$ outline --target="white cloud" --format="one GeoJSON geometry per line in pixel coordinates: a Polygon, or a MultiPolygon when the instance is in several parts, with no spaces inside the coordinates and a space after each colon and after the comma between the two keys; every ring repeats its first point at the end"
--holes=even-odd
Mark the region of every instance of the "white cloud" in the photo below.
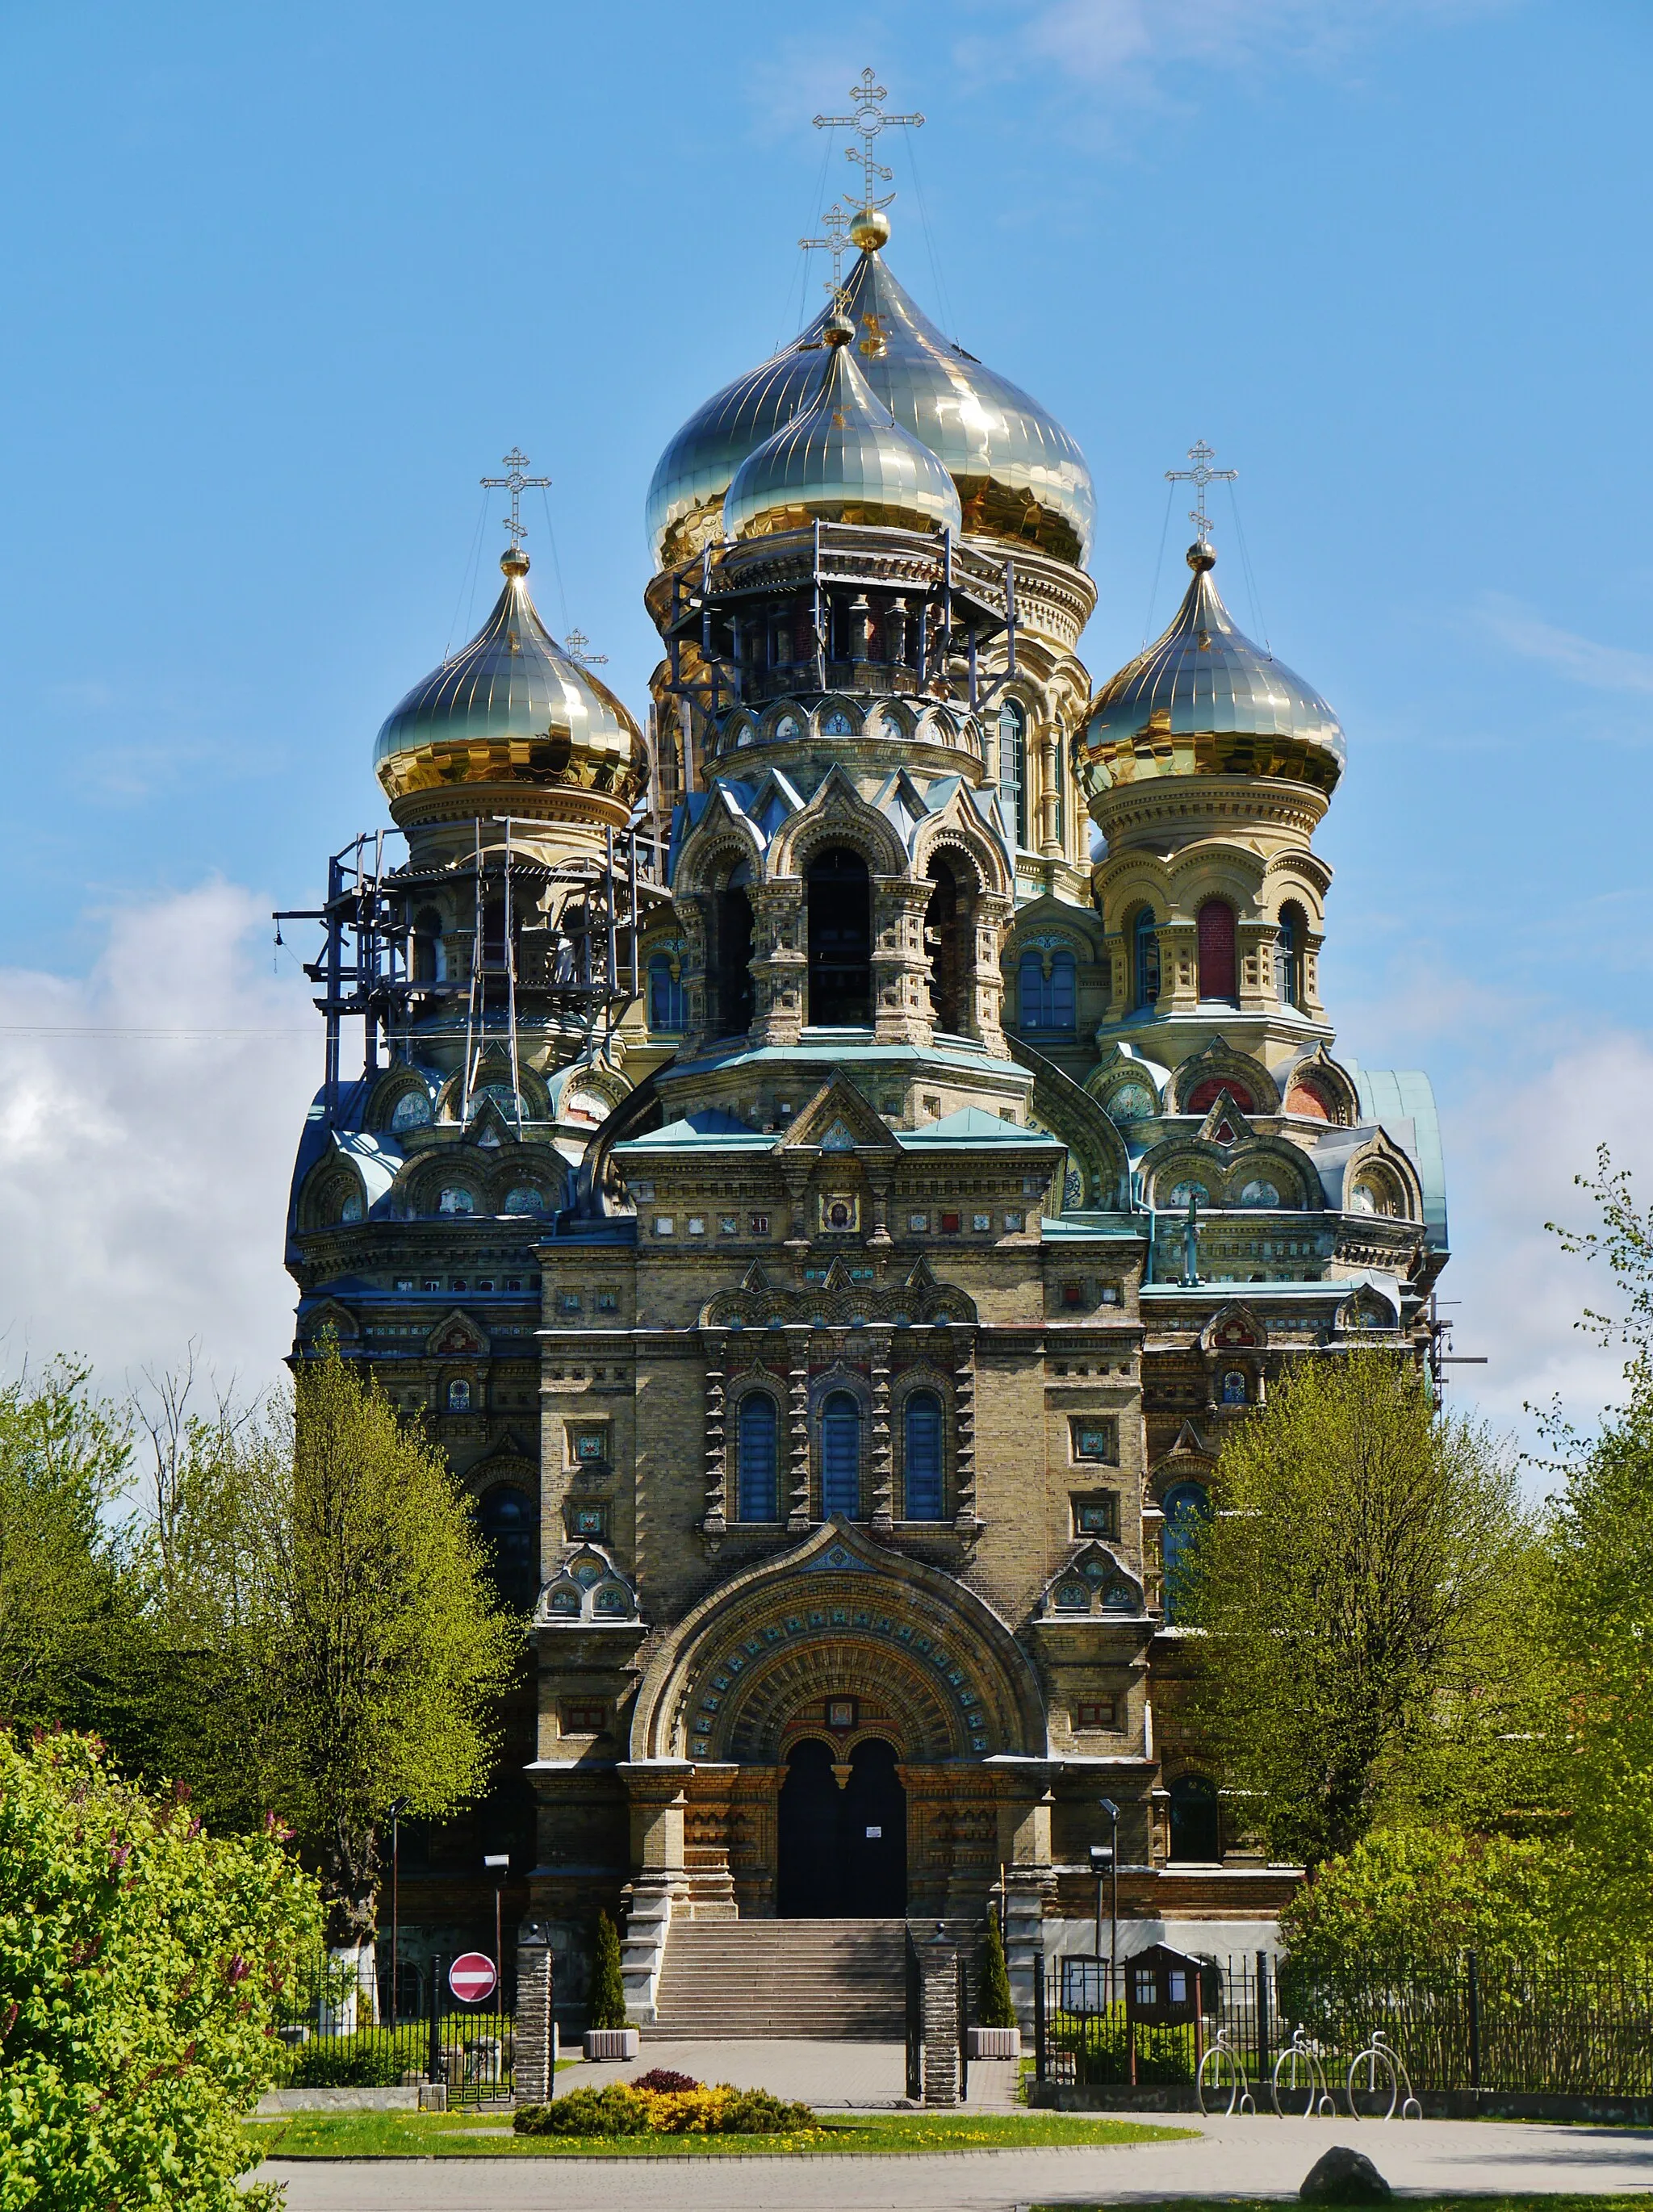
{"type": "Polygon", "coordinates": [[[273,1382],[289,1340],[294,1288],[281,1263],[286,1194],[299,1133],[320,1072],[320,1023],[290,963],[270,974],[268,903],[243,887],[218,882],[113,914],[98,963],[84,980],[17,969],[0,970],[0,1312],[4,1368],[64,1350],[89,1356],[106,1389],[118,1390],[146,1364],[175,1364],[192,1337],[222,1378],[236,1370],[248,1389],[273,1382]]]}
{"type": "Polygon", "coordinates": [[[1565,676],[1593,689],[1623,694],[1653,694],[1653,655],[1623,647],[1605,644],[1553,624],[1517,601],[1501,594],[1486,594],[1477,609],[1475,619],[1479,627],[1518,656],[1549,665],[1565,676]]]}
{"type": "Polygon", "coordinates": [[[1558,1393],[1569,1416],[1586,1428],[1618,1395],[1622,1357],[1574,1327],[1584,1305],[1612,1309],[1612,1285],[1599,1270],[1564,1255],[1546,1221],[1586,1228],[1596,1225],[1590,1200],[1572,1183],[1575,1175],[1593,1173],[1599,1143],[1634,1173],[1644,1202],[1653,1201],[1653,1138],[1644,1106],[1653,1090],[1653,1040],[1619,1032],[1559,1053],[1529,1075],[1486,1084],[1443,1111],[1449,1202],[1455,1256],[1441,1283],[1442,1297],[1457,1298],[1458,1352],[1488,1355],[1488,1366],[1451,1370],[1455,1401],[1475,1403],[1498,1427],[1516,1430],[1530,1446],[1535,1431],[1522,1403],[1544,1406],[1558,1393]]]}

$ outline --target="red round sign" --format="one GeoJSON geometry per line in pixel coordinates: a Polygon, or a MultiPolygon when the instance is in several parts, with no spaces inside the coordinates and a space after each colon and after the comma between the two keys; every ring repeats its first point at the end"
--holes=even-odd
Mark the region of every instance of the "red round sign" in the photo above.
{"type": "Polygon", "coordinates": [[[460,1955],[453,1961],[448,1972],[450,1989],[455,1996],[464,2002],[476,2002],[489,1996],[495,1987],[497,1977],[494,1962],[485,1954],[473,1952],[460,1955]]]}

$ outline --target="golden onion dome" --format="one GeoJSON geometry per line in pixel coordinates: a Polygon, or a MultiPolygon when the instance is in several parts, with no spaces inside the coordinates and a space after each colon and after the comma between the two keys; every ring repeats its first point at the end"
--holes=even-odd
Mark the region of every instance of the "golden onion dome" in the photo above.
{"type": "Polygon", "coordinates": [[[528,558],[518,547],[501,558],[507,581],[486,623],[471,643],[410,690],[380,727],[375,745],[374,765],[391,801],[463,784],[500,783],[589,792],[628,811],[647,777],[647,748],[639,727],[623,704],[584,666],[561,648],[544,627],[526,588],[528,558]]]}
{"type": "MultiPolygon", "coordinates": [[[[1064,560],[1083,564],[1092,541],[1096,506],[1091,472],[1078,445],[1048,410],[942,335],[925,317],[884,264],[878,248],[888,234],[888,220],[877,210],[852,233],[862,251],[838,297],[854,328],[854,362],[877,400],[940,461],[953,480],[962,506],[963,533],[1036,545],[1064,560]]],[[[723,500],[741,463],[813,397],[827,324],[838,311],[835,302],[787,348],[713,395],[675,435],[656,465],[646,508],[649,547],[657,568],[673,567],[723,535],[723,500]]]]}
{"type": "Polygon", "coordinates": [[[815,398],[747,456],[737,470],[723,503],[723,534],[728,538],[757,537],[800,526],[816,519],[909,529],[961,529],[961,507],[952,480],[940,461],[872,395],[849,349],[854,327],[844,318],[829,318],[823,333],[829,353],[815,398]]]}
{"type": "Polygon", "coordinates": [[[1118,785],[1164,777],[1221,775],[1268,776],[1309,783],[1329,793],[1340,778],[1346,759],[1345,737],[1332,709],[1299,676],[1239,632],[1210,578],[1217,556],[1203,538],[1187,553],[1194,576],[1174,619],[1163,635],[1110,679],[1092,700],[1076,751],[1081,781],[1091,796],[1118,785]]]}

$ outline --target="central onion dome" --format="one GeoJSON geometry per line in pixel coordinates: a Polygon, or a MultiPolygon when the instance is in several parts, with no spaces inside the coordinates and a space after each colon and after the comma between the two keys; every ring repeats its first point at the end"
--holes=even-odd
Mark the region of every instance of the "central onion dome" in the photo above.
{"type": "Polygon", "coordinates": [[[1210,580],[1217,556],[1203,538],[1187,552],[1194,579],[1167,631],[1104,684],[1091,703],[1076,754],[1079,775],[1091,797],[1115,786],[1163,777],[1229,775],[1276,777],[1306,783],[1329,793],[1340,776],[1346,756],[1343,732],[1329,705],[1300,678],[1240,632],[1210,580]]]}
{"type": "Polygon", "coordinates": [[[516,547],[501,558],[507,582],[485,625],[471,642],[410,690],[380,726],[374,750],[375,772],[392,802],[466,784],[505,784],[590,793],[595,813],[623,822],[647,775],[647,748],[640,729],[627,708],[603,684],[558,646],[543,624],[526,588],[527,556],[516,547]]]}
{"type": "MultiPolygon", "coordinates": [[[[862,252],[837,298],[854,328],[854,365],[895,422],[928,449],[951,475],[962,506],[963,533],[1033,545],[1079,565],[1089,556],[1096,505],[1091,474],[1079,447],[1062,426],[1036,401],[945,338],[925,317],[883,263],[878,249],[889,232],[886,219],[875,210],[855,223],[852,234],[862,252]]],[[[649,546],[657,568],[672,568],[723,535],[723,501],[742,462],[813,398],[828,325],[841,312],[835,302],[784,350],[724,387],[701,407],[668,445],[654,471],[646,509],[649,546]]]]}
{"type": "Polygon", "coordinates": [[[844,317],[830,317],[822,333],[830,352],[817,397],[749,454],[738,469],[723,502],[723,534],[730,538],[765,535],[803,526],[814,519],[909,529],[961,530],[962,511],[955,484],[940,461],[874,397],[848,349],[855,327],[844,317]]]}

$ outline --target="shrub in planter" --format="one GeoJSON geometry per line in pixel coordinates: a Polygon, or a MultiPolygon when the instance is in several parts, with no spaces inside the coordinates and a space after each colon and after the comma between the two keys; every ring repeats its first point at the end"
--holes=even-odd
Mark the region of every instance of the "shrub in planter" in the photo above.
{"type": "Polygon", "coordinates": [[[606,1912],[599,1912],[597,1923],[595,1958],[590,1997],[589,2026],[595,2029],[621,2029],[627,2026],[625,1999],[621,1968],[621,1954],[617,1930],[606,1912]]]}
{"type": "Polygon", "coordinates": [[[1009,1982],[1006,1960],[998,1922],[991,1914],[988,1922],[976,2009],[979,2027],[1000,2030],[1016,2028],[1018,2023],[1009,1982]]]}

